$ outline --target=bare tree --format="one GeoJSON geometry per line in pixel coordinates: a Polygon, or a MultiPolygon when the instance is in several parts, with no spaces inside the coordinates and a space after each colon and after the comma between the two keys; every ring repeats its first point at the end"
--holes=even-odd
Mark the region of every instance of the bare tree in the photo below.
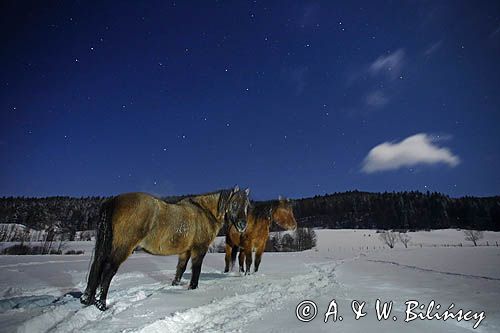
{"type": "Polygon", "coordinates": [[[295,238],[294,236],[295,243],[293,247],[296,251],[301,251],[305,250],[310,249],[315,246],[316,246],[316,235],[313,229],[311,228],[297,228],[295,232],[295,238]]]}
{"type": "Polygon", "coordinates": [[[483,238],[484,236],[484,235],[483,231],[473,230],[464,230],[465,240],[473,242],[474,246],[477,246],[477,242],[478,240],[483,238]]]}
{"type": "Polygon", "coordinates": [[[0,242],[8,241],[7,240],[8,234],[6,229],[5,228],[1,228],[3,229],[0,229],[0,242]]]}
{"type": "Polygon", "coordinates": [[[384,231],[379,234],[379,236],[380,238],[383,243],[388,246],[392,249],[395,245],[397,241],[397,236],[395,232],[391,231],[384,231]]]}
{"type": "Polygon", "coordinates": [[[405,247],[406,249],[408,246],[408,244],[411,239],[410,235],[406,233],[399,233],[398,236],[399,240],[405,247]]]}
{"type": "Polygon", "coordinates": [[[23,231],[23,233],[21,237],[21,245],[24,245],[25,241],[30,242],[30,230],[29,228],[25,228],[23,231]]]}

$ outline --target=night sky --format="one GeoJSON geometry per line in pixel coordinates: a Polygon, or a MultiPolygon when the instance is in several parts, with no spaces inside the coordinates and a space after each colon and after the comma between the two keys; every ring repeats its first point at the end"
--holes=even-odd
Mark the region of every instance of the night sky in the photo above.
{"type": "Polygon", "coordinates": [[[253,199],[268,199],[283,195],[295,198],[357,189],[364,191],[439,191],[451,196],[500,194],[500,1],[323,1],[202,1],[194,2],[136,1],[111,3],[79,1],[1,1],[0,98],[0,196],[107,195],[140,190],[159,195],[200,193],[236,185],[251,188],[253,199]]]}

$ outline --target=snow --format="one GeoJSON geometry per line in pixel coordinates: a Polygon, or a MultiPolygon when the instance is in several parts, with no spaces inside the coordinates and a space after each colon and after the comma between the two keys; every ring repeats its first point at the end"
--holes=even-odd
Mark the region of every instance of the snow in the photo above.
{"type": "Polygon", "coordinates": [[[161,257],[139,252],[133,254],[122,266],[112,282],[108,299],[109,309],[104,312],[80,304],[78,298],[84,288],[90,261],[92,242],[69,242],[67,249],[85,250],[83,255],[0,256],[0,326],[2,332],[227,332],[330,332],[338,329],[344,332],[471,332],[500,332],[500,247],[494,246],[500,239],[500,232],[486,232],[479,244],[484,246],[473,247],[470,242],[465,242],[462,231],[444,230],[410,233],[411,241],[408,250],[398,243],[395,249],[384,248],[375,230],[317,230],[318,245],[315,249],[293,253],[265,253],[259,273],[243,276],[236,272],[224,274],[224,254],[208,253],[204,261],[198,290],[187,290],[190,274],[187,270],[180,286],[171,286],[177,260],[177,256],[161,257]],[[440,304],[444,311],[453,302],[456,309],[485,311],[485,317],[476,330],[472,328],[476,320],[418,320],[404,322],[406,300],[416,300],[426,305],[432,300],[440,304]],[[300,322],[295,315],[296,306],[303,300],[315,301],[318,311],[316,318],[309,322],[300,322]],[[374,309],[376,299],[394,302],[390,320],[377,321],[374,309]],[[334,298],[343,320],[324,322],[324,315],[334,298]],[[365,301],[366,316],[355,321],[351,306],[352,300],[365,301]]]}

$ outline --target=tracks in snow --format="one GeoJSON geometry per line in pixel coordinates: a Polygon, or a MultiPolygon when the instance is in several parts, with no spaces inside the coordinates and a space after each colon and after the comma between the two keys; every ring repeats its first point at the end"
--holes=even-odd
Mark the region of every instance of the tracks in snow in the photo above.
{"type": "Polygon", "coordinates": [[[39,315],[29,320],[19,327],[18,332],[67,332],[80,331],[84,332],[121,330],[114,325],[115,317],[122,313],[133,317],[141,307],[148,307],[149,297],[163,293],[183,293],[182,297],[199,298],[201,305],[176,312],[166,317],[160,317],[156,314],[145,318],[142,327],[127,329],[127,331],[142,332],[205,332],[238,331],[247,323],[253,321],[274,310],[279,310],[288,301],[301,298],[317,297],[323,293],[326,288],[339,287],[336,281],[334,269],[341,262],[329,261],[325,263],[307,264],[304,272],[289,277],[286,273],[270,274],[257,274],[246,276],[233,276],[207,271],[203,273],[213,277],[208,280],[201,280],[199,289],[192,291],[185,290],[185,286],[170,286],[162,282],[146,284],[141,283],[133,287],[124,287],[120,284],[131,279],[140,281],[144,277],[142,273],[131,273],[116,277],[117,286],[111,290],[108,299],[109,309],[103,313],[93,306],[83,307],[77,298],[67,297],[63,301],[41,307],[39,315]],[[225,295],[220,298],[214,298],[213,295],[225,295]]]}
{"type": "Polygon", "coordinates": [[[290,278],[270,279],[266,276],[253,275],[239,278],[237,289],[252,290],[249,292],[225,297],[219,300],[214,300],[208,304],[175,313],[163,319],[154,322],[136,331],[142,333],[165,332],[205,332],[238,331],[247,323],[257,319],[268,312],[279,309],[288,300],[295,298],[313,297],[321,294],[325,288],[337,285],[334,273],[335,265],[331,262],[327,264],[308,264],[309,271],[302,275],[297,275],[290,278]]]}
{"type": "MultiPolygon", "coordinates": [[[[108,299],[109,309],[104,312],[99,311],[96,307],[92,306],[84,307],[80,302],[78,298],[73,298],[61,303],[55,303],[43,308],[41,314],[24,323],[18,328],[18,332],[67,332],[92,330],[101,331],[98,327],[103,321],[110,320],[115,316],[131,307],[135,306],[141,301],[158,292],[165,291],[171,289],[182,289],[182,287],[176,286],[170,286],[160,282],[149,284],[140,284],[136,287],[126,288],[122,288],[117,291],[111,290],[108,299]]],[[[128,279],[134,277],[138,279],[142,278],[142,274],[127,274],[121,277],[117,276],[117,280],[128,279]]]]}
{"type": "Polygon", "coordinates": [[[366,260],[370,262],[389,264],[397,266],[416,270],[426,272],[438,273],[440,274],[456,276],[470,278],[478,279],[482,279],[496,281],[500,281],[500,278],[491,277],[485,276],[473,275],[469,274],[457,273],[442,271],[426,268],[422,268],[417,266],[409,265],[402,264],[397,262],[380,260],[366,260]]]}

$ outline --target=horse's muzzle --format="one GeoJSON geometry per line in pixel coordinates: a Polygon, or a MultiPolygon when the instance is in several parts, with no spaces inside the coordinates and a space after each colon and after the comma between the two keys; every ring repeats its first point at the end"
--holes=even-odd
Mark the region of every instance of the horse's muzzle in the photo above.
{"type": "Polygon", "coordinates": [[[244,220],[240,220],[238,221],[234,224],[236,228],[240,233],[245,231],[246,230],[247,222],[244,220]]]}

